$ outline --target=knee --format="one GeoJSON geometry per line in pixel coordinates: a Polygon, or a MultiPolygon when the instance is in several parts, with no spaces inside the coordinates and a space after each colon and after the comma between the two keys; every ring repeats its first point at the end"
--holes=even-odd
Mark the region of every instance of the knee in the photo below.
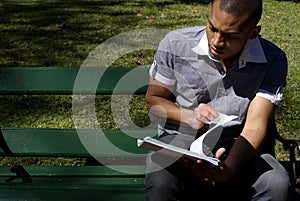
{"type": "Polygon", "coordinates": [[[290,179],[288,174],[286,171],[282,171],[282,172],[273,175],[271,174],[267,176],[267,179],[265,179],[265,186],[270,190],[268,191],[279,192],[283,193],[286,192],[287,194],[290,184],[290,179]]]}
{"type": "Polygon", "coordinates": [[[169,173],[165,170],[163,169],[158,171],[146,174],[144,186],[146,191],[149,190],[156,192],[162,191],[163,192],[169,191],[168,190],[172,187],[175,182],[175,178],[169,173]]]}
{"type": "Polygon", "coordinates": [[[160,200],[161,201],[173,200],[170,198],[177,192],[178,188],[176,184],[177,183],[175,177],[165,170],[162,170],[158,171],[146,174],[145,179],[144,188],[145,196],[145,200],[149,201],[153,200],[154,201],[160,200]]]}
{"type": "Polygon", "coordinates": [[[275,169],[273,166],[273,169],[264,173],[257,181],[256,186],[256,188],[258,195],[264,195],[273,199],[270,200],[276,200],[280,201],[287,200],[289,193],[290,184],[290,180],[289,176],[287,172],[282,166],[278,165],[275,169]]]}
{"type": "Polygon", "coordinates": [[[287,192],[289,188],[290,184],[290,178],[288,173],[282,165],[276,160],[270,157],[270,159],[268,159],[270,166],[271,164],[272,169],[264,174],[263,179],[266,183],[265,184],[270,190],[282,192],[287,192]]]}

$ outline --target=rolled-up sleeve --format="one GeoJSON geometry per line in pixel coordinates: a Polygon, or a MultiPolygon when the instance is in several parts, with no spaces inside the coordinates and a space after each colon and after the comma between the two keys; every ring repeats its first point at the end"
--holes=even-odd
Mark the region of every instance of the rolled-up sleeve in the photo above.
{"type": "Polygon", "coordinates": [[[282,99],[283,95],[283,90],[286,84],[287,68],[288,65],[286,56],[284,52],[279,52],[270,64],[271,66],[266,74],[265,78],[256,94],[258,96],[265,98],[269,100],[273,103],[277,105],[279,104],[282,99]]]}

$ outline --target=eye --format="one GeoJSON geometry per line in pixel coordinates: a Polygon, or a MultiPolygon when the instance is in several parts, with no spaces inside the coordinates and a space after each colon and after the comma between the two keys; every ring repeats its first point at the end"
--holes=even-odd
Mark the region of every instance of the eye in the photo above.
{"type": "Polygon", "coordinates": [[[226,33],[225,32],[224,37],[231,40],[234,39],[238,39],[238,34],[232,33],[226,33]]]}
{"type": "Polygon", "coordinates": [[[218,30],[212,26],[209,26],[210,30],[213,32],[218,32],[218,30]]]}
{"type": "Polygon", "coordinates": [[[234,36],[230,34],[226,34],[225,37],[229,39],[235,39],[235,37],[234,36]]]}

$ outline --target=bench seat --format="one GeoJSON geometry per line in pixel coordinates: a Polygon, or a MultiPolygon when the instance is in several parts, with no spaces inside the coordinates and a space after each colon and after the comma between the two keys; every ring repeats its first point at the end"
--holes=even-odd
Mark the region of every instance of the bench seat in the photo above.
{"type": "Polygon", "coordinates": [[[139,201],[143,201],[143,175],[130,176],[113,174],[109,175],[101,173],[103,170],[105,173],[104,166],[96,169],[90,167],[64,168],[50,167],[52,168],[45,167],[31,168],[23,167],[29,172],[30,176],[31,182],[25,182],[21,179],[16,179],[10,183],[6,181],[11,179],[13,175],[9,176],[1,176],[0,191],[0,200],[45,200],[51,200],[55,201],[66,200],[110,200],[139,201]],[[44,170],[47,172],[59,172],[64,171],[76,173],[74,174],[64,174],[66,173],[41,176],[46,173],[40,173],[44,170]],[[84,176],[89,171],[95,171],[99,174],[88,174],[84,176]]]}

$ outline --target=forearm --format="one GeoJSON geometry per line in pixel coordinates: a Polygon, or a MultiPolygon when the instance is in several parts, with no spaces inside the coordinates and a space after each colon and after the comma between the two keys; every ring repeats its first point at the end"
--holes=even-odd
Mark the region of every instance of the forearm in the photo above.
{"type": "Polygon", "coordinates": [[[172,120],[177,122],[181,122],[187,124],[189,123],[189,118],[194,115],[193,114],[193,110],[191,110],[184,108],[180,107],[171,101],[165,98],[156,96],[151,96],[146,99],[146,107],[148,111],[152,114],[161,118],[172,120]]]}
{"type": "Polygon", "coordinates": [[[267,100],[262,98],[258,97],[251,102],[248,110],[246,122],[244,128],[242,132],[233,145],[228,156],[225,161],[225,163],[234,173],[239,169],[253,157],[258,152],[259,152],[265,140],[267,132],[267,129],[269,125],[270,119],[274,110],[274,105],[267,100]]]}
{"type": "Polygon", "coordinates": [[[265,134],[260,129],[260,131],[253,129],[244,129],[244,130],[240,136],[238,136],[233,145],[224,163],[228,168],[230,170],[228,176],[230,177],[234,174],[252,158],[259,152],[260,148],[263,143],[265,134]],[[256,138],[252,136],[257,136],[257,140],[256,138]]]}
{"type": "Polygon", "coordinates": [[[235,142],[232,147],[229,154],[224,163],[228,168],[230,171],[230,176],[231,176],[238,170],[248,161],[255,155],[256,155],[257,151],[244,137],[240,135],[235,141],[235,142]]]}
{"type": "Polygon", "coordinates": [[[146,107],[148,111],[152,114],[161,118],[166,119],[172,120],[177,122],[188,123],[188,119],[192,116],[193,112],[192,110],[186,109],[181,107],[177,105],[173,102],[169,100],[175,88],[175,86],[171,86],[163,84],[159,81],[155,80],[150,77],[149,79],[149,83],[148,88],[146,95],[146,107]]]}
{"type": "Polygon", "coordinates": [[[172,120],[177,122],[184,123],[190,125],[193,129],[198,129],[202,128],[205,123],[209,123],[213,118],[217,118],[219,115],[219,113],[209,106],[203,103],[198,105],[198,107],[194,109],[188,109],[177,105],[173,102],[169,100],[174,90],[175,86],[165,85],[157,81],[150,78],[148,88],[146,95],[146,106],[148,111],[152,114],[160,117],[161,118],[172,120]]]}

